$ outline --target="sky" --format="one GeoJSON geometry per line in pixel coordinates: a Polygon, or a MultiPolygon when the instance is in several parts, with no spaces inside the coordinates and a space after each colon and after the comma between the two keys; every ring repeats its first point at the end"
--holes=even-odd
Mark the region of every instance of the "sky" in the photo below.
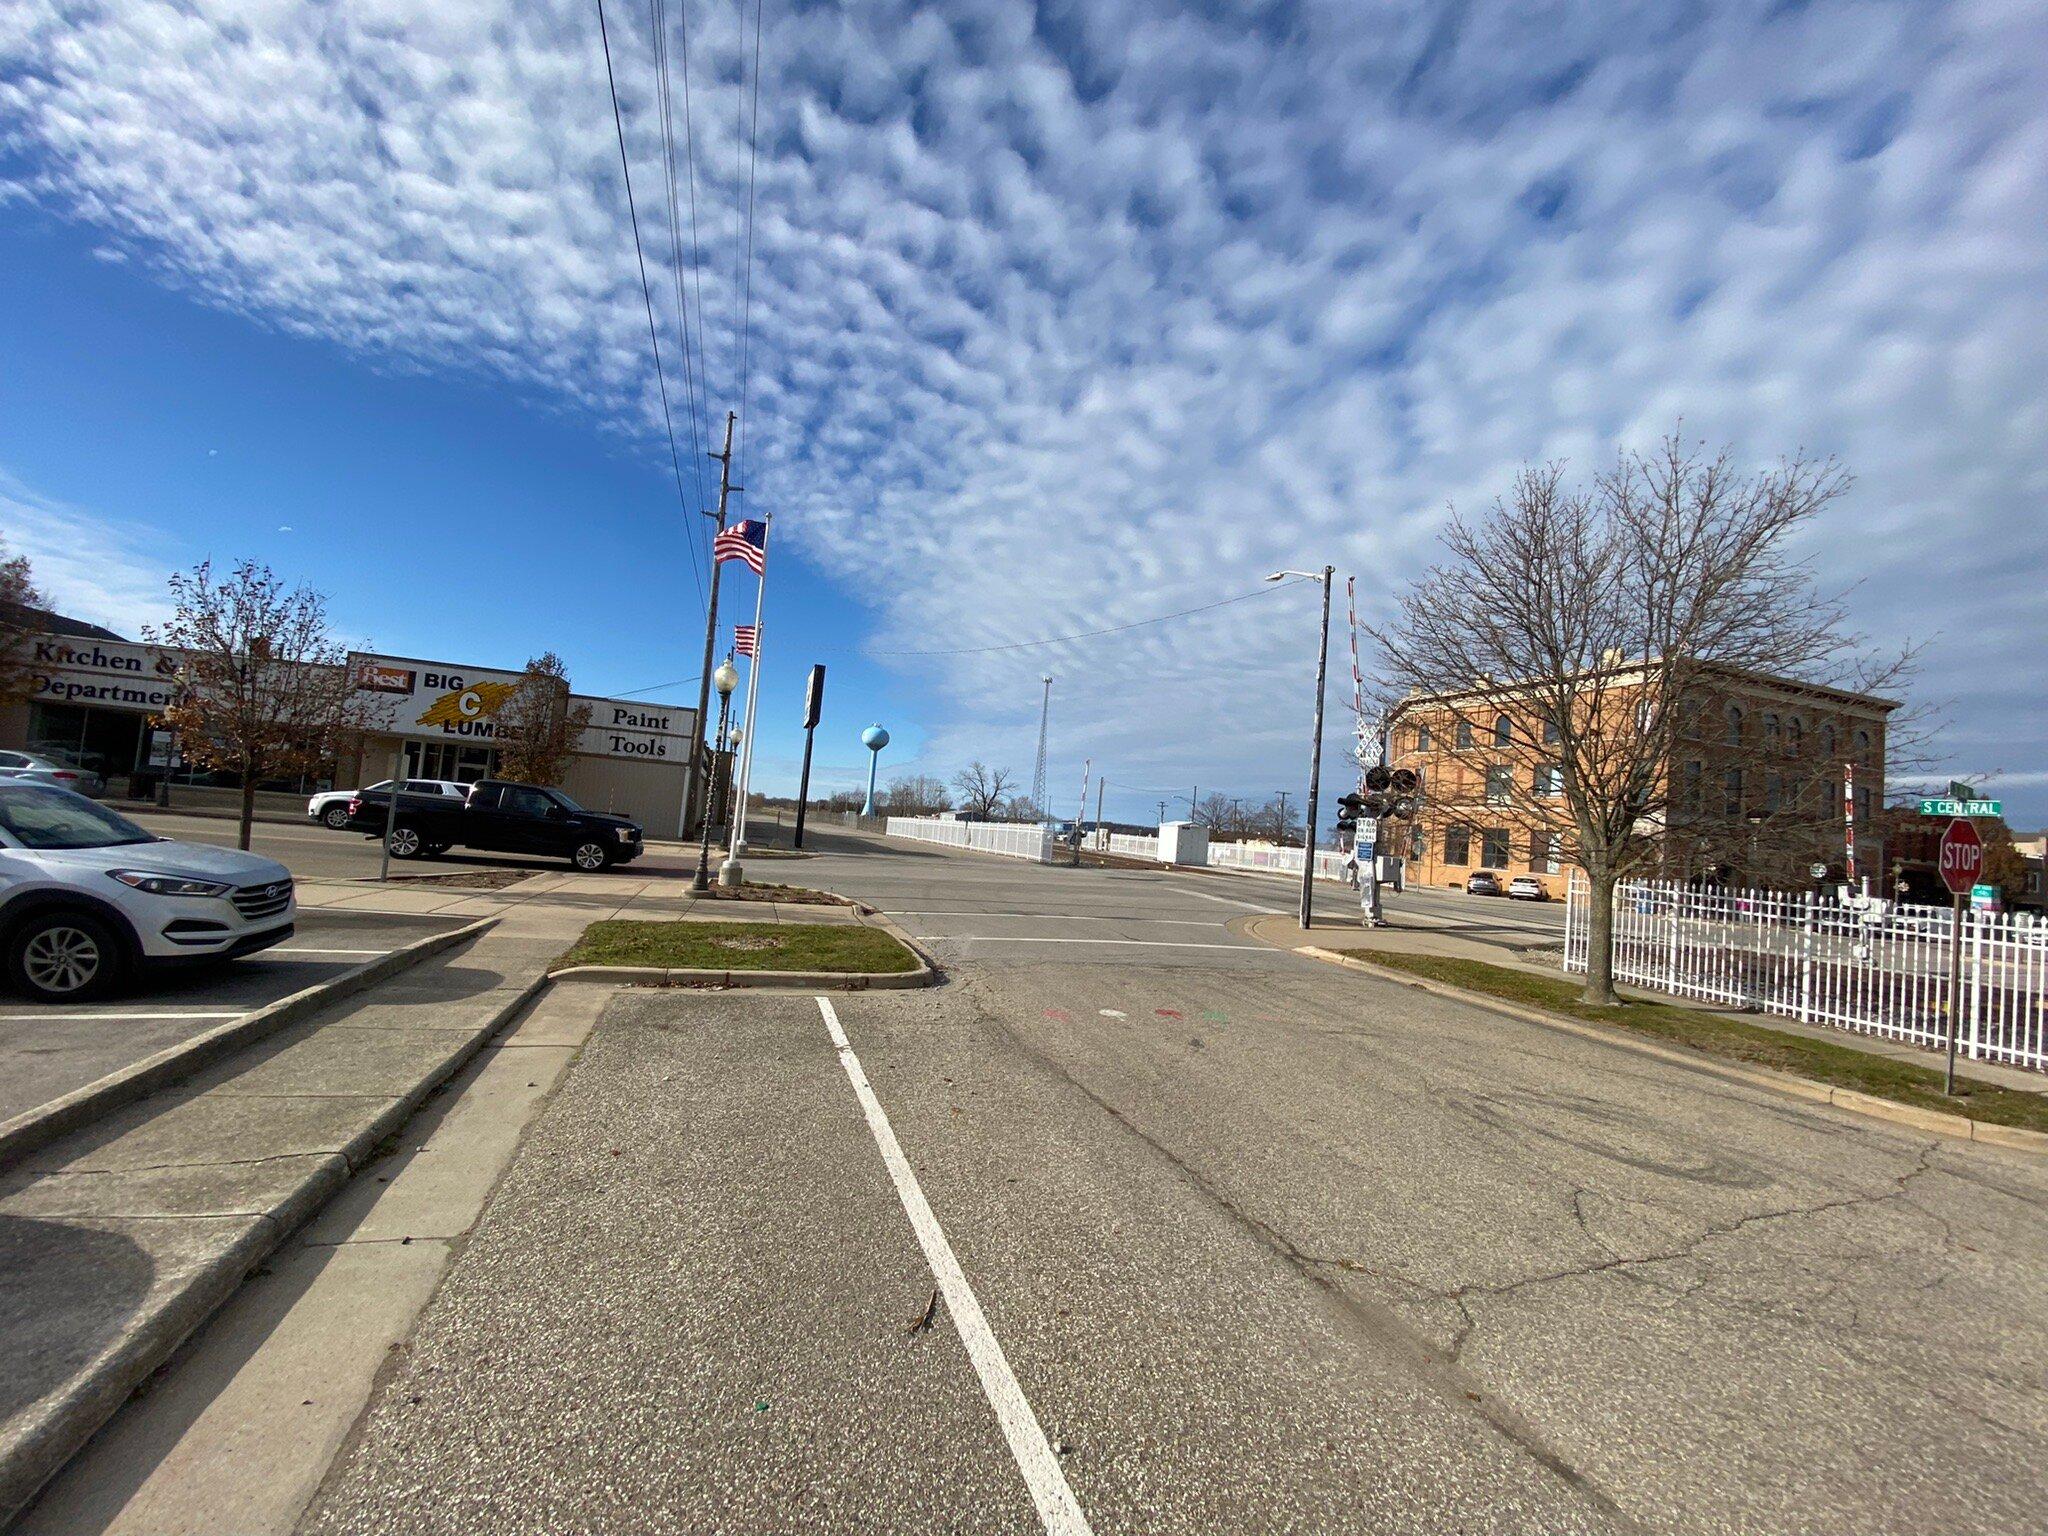
{"type": "MultiPolygon", "coordinates": [[[[1856,478],[1802,551],[1868,636],[1924,646],[1912,700],[1945,718],[1930,767],[1991,786],[2018,825],[2048,823],[2048,517],[2048,4],[1182,4],[1167,0],[763,4],[664,0],[665,111],[650,7],[541,0],[0,2],[0,529],[65,610],[132,634],[162,613],[167,573],[252,556],[327,593],[337,631],[379,649],[486,666],[558,650],[579,691],[687,701],[699,668],[710,447],[727,409],[741,411],[738,505],[774,519],[757,786],[794,787],[804,672],[829,667],[815,787],[855,785],[868,723],[893,731],[882,771],[948,774],[972,757],[1030,776],[1043,673],[1054,674],[1049,774],[1055,811],[1071,815],[1087,759],[1127,821],[1197,787],[1260,800],[1305,780],[1317,619],[1313,587],[1266,587],[1267,571],[1335,565],[1371,621],[1430,560],[1448,508],[1481,512],[1523,462],[1561,458],[1586,474],[1675,428],[1760,467],[1796,450],[1839,457],[1856,478]],[[1019,645],[1257,594],[1180,619],[1054,645],[1019,645]],[[633,186],[629,208],[605,65],[609,41],[633,186]]],[[[1331,759],[1342,761],[1349,692],[1341,592],[1332,635],[1331,759]]],[[[745,575],[725,582],[724,615],[752,606],[745,575]]]]}

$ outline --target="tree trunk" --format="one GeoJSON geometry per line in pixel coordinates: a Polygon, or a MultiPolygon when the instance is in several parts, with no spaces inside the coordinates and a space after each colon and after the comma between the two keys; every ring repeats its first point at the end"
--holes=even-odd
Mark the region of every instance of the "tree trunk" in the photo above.
{"type": "Polygon", "coordinates": [[[1585,1001],[1595,1006],[1618,1006],[1620,1001],[1615,991],[1613,977],[1614,908],[1616,877],[1610,869],[1596,864],[1588,870],[1589,882],[1587,977],[1584,994],[1585,1001]]]}
{"type": "Polygon", "coordinates": [[[253,816],[256,788],[251,764],[245,759],[242,767],[241,782],[241,799],[239,823],[238,845],[241,850],[248,851],[251,845],[253,816]]]}

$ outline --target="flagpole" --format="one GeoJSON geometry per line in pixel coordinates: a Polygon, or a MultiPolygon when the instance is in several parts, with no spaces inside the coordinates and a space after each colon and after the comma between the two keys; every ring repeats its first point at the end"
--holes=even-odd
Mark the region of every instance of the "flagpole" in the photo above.
{"type": "Polygon", "coordinates": [[[739,783],[732,835],[726,865],[721,867],[720,884],[737,884],[742,877],[738,861],[745,853],[746,815],[764,633],[765,567],[772,522],[772,513],[764,515],[762,533],[762,571],[758,579],[753,651],[749,664],[738,779],[739,783]],[[734,872],[729,881],[724,870],[729,866],[734,872]]]}

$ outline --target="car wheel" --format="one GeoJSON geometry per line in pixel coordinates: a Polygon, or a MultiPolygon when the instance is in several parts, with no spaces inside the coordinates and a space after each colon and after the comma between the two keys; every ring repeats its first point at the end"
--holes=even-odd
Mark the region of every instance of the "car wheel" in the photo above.
{"type": "Polygon", "coordinates": [[[586,872],[599,872],[606,868],[612,860],[610,850],[603,844],[594,840],[587,840],[577,845],[572,853],[572,861],[577,868],[586,872]]]}
{"type": "Polygon", "coordinates": [[[337,803],[328,807],[323,811],[321,819],[328,828],[335,830],[343,830],[348,826],[349,814],[345,803],[337,803]]]}
{"type": "Polygon", "coordinates": [[[393,858],[409,860],[421,857],[426,846],[417,829],[409,826],[401,825],[392,829],[387,841],[388,850],[393,858]]]}
{"type": "Polygon", "coordinates": [[[126,970],[125,950],[111,924],[89,913],[57,911],[31,917],[16,929],[7,948],[7,969],[15,985],[39,1000],[49,1002],[80,1002],[103,995],[120,982],[126,970]]]}

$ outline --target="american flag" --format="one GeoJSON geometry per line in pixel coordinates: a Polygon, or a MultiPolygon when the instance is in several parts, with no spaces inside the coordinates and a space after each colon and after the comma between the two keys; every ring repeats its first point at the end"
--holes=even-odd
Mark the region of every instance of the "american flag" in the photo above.
{"type": "Polygon", "coordinates": [[[759,577],[765,572],[766,524],[760,521],[746,520],[719,533],[714,541],[713,549],[715,561],[720,563],[735,559],[742,561],[759,577]]]}
{"type": "Polygon", "coordinates": [[[757,658],[758,625],[737,625],[735,629],[735,638],[734,651],[736,655],[748,658],[757,658]]]}

